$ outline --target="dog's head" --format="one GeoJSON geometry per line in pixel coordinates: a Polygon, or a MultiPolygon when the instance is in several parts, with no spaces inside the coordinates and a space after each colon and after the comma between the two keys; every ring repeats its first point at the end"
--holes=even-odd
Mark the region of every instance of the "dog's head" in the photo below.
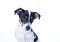
{"type": "Polygon", "coordinates": [[[24,23],[23,24],[27,23],[31,23],[32,24],[35,18],[36,20],[36,18],[40,19],[40,14],[39,14],[36,12],[31,12],[29,16],[29,14],[28,10],[25,10],[21,8],[18,9],[13,12],[18,15],[20,20],[20,22],[24,23]]]}

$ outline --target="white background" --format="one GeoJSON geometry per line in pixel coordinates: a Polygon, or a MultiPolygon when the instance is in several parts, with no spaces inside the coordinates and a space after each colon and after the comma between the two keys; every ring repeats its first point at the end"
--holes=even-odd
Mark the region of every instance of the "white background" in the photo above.
{"type": "Polygon", "coordinates": [[[17,42],[15,38],[15,28],[16,30],[15,26],[16,27],[18,23],[18,16],[16,15],[14,15],[14,10],[17,10],[15,9],[22,7],[20,8],[26,9],[32,11],[37,11],[39,14],[40,12],[41,18],[40,20],[36,19],[33,24],[33,28],[37,35],[39,36],[40,42],[60,42],[60,0],[0,0],[0,42],[17,42]]]}

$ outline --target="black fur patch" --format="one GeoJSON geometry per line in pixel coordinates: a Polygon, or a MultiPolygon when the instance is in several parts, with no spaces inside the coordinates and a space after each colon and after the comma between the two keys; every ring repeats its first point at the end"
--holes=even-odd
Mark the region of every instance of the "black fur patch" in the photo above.
{"type": "Polygon", "coordinates": [[[32,32],[33,32],[32,28],[31,31],[32,32]]]}
{"type": "Polygon", "coordinates": [[[36,16],[34,12],[31,12],[30,18],[30,22],[31,24],[34,20],[35,18],[36,20],[36,16]]]}
{"type": "Polygon", "coordinates": [[[35,34],[36,38],[35,37],[34,42],[36,42],[38,40],[38,36],[36,35],[35,34]]]}
{"type": "Polygon", "coordinates": [[[31,32],[35,33],[34,34],[34,38],[35,36],[34,41],[35,42],[38,40],[38,37],[35,32],[31,29],[31,32]]]}
{"type": "Polygon", "coordinates": [[[34,37],[35,37],[34,42],[36,42],[38,39],[38,37],[35,33],[36,32],[32,32],[34,33],[34,37]]]}

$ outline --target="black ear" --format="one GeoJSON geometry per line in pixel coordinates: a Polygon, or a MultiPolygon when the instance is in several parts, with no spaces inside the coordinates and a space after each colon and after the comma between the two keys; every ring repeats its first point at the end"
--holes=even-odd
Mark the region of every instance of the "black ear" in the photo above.
{"type": "Polygon", "coordinates": [[[21,8],[19,8],[15,10],[14,13],[14,14],[18,13],[17,14],[20,12],[24,11],[25,10],[21,8]]]}
{"type": "Polygon", "coordinates": [[[41,15],[39,13],[35,12],[34,12],[36,16],[36,18],[40,19],[41,15]]]}

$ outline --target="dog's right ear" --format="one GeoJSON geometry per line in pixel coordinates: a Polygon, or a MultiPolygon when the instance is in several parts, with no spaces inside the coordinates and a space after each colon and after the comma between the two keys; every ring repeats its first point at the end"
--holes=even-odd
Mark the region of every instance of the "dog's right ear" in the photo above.
{"type": "Polygon", "coordinates": [[[14,13],[14,14],[18,14],[25,11],[23,10],[25,9],[19,8],[15,10],[14,13]]]}

